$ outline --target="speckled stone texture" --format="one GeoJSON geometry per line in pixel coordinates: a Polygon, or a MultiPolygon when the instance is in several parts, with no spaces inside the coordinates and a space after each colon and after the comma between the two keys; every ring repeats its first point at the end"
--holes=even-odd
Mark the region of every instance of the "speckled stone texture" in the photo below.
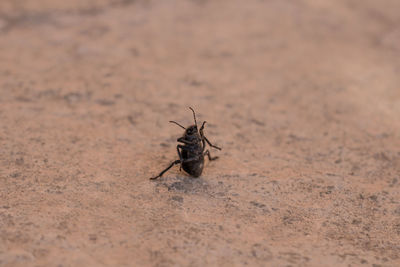
{"type": "Polygon", "coordinates": [[[216,1],[42,0],[0,0],[0,266],[338,266],[400,266],[400,0],[280,0],[216,1]],[[175,120],[187,126],[193,120],[188,106],[195,107],[199,120],[208,120],[205,133],[222,151],[210,150],[219,160],[205,163],[203,175],[197,179],[190,178],[176,166],[157,182],[148,180],[177,158],[176,141],[183,130],[167,121],[175,120]]]}

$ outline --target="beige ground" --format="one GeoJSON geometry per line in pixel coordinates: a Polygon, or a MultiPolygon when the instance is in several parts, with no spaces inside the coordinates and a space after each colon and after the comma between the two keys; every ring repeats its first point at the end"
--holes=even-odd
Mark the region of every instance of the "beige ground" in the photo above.
{"type": "Polygon", "coordinates": [[[400,0],[310,0],[220,1],[38,0],[1,0],[0,6],[0,266],[286,266],[400,266],[400,255],[400,0]],[[176,138],[182,134],[181,129],[167,122],[173,119],[187,125],[193,121],[188,106],[196,108],[200,120],[208,120],[206,133],[210,140],[223,147],[222,151],[211,151],[221,159],[206,165],[202,178],[192,179],[175,167],[160,180],[153,182],[148,180],[176,158],[176,138]]]}

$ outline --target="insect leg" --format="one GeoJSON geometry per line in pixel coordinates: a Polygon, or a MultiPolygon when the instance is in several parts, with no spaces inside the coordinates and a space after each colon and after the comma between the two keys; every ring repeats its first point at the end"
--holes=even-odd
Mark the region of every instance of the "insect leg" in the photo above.
{"type": "Polygon", "coordinates": [[[179,158],[180,156],[181,162],[181,167],[183,163],[186,163],[196,161],[200,159],[201,153],[200,155],[196,155],[189,158],[183,158],[183,156],[181,154],[183,150],[190,151],[191,151],[191,148],[182,145],[178,145],[177,147],[179,158]],[[182,150],[179,150],[180,149],[182,150]]]}
{"type": "Polygon", "coordinates": [[[205,120],[202,124],[201,128],[200,129],[200,133],[202,134],[204,127],[207,122],[205,120]]]}
{"type": "Polygon", "coordinates": [[[206,156],[207,155],[209,160],[211,160],[209,161],[215,160],[219,158],[218,156],[214,157],[211,157],[209,150],[206,150],[203,155],[206,156]]]}
{"type": "MultiPolygon", "coordinates": [[[[182,167],[182,164],[185,163],[194,161],[199,160],[199,155],[188,158],[186,158],[184,159],[181,153],[182,153],[182,149],[183,150],[190,151],[190,148],[187,147],[182,145],[177,145],[177,148],[178,154],[180,158],[181,163],[181,167],[182,167]],[[181,150],[179,150],[180,148],[181,150]]],[[[179,169],[181,170],[181,168],[179,169]]]]}
{"type": "Polygon", "coordinates": [[[185,163],[199,160],[199,156],[195,156],[191,158],[184,159],[182,163],[185,163]]]}
{"type": "Polygon", "coordinates": [[[220,150],[222,149],[210,143],[210,141],[204,136],[203,136],[205,140],[208,144],[210,146],[219,150],[220,150]]]}
{"type": "Polygon", "coordinates": [[[202,141],[202,152],[204,152],[206,146],[205,145],[205,141],[203,137],[201,141],[202,141]]]}
{"type": "Polygon", "coordinates": [[[177,151],[180,161],[180,169],[179,169],[181,172],[183,159],[180,149],[182,149],[185,147],[181,145],[177,145],[177,151]]]}
{"type": "Polygon", "coordinates": [[[165,169],[157,176],[151,178],[149,179],[154,180],[160,177],[172,167],[176,164],[178,164],[182,162],[179,160],[177,160],[173,162],[165,169]]]}
{"type": "Polygon", "coordinates": [[[184,137],[181,137],[177,139],[177,142],[180,142],[185,144],[192,145],[196,143],[194,142],[189,141],[185,139],[184,138],[184,137]]]}

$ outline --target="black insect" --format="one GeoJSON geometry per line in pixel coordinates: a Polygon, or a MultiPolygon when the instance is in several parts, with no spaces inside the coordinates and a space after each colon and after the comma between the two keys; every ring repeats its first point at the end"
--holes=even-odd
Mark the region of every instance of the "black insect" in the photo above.
{"type": "Polygon", "coordinates": [[[183,143],[184,145],[178,143],[177,148],[179,159],[173,162],[164,170],[158,175],[149,179],[156,179],[160,177],[172,167],[177,164],[180,164],[180,171],[182,168],[190,175],[194,177],[199,177],[203,171],[204,163],[204,156],[207,155],[210,161],[217,159],[219,157],[211,157],[209,150],[204,151],[206,146],[205,141],[211,147],[221,150],[222,149],[210,143],[210,141],[205,137],[203,132],[206,121],[203,122],[201,127],[198,131],[198,129],[195,112],[191,107],[188,107],[192,110],[195,124],[190,126],[186,128],[174,121],[169,122],[174,123],[184,129],[186,130],[183,136],[177,139],[177,142],[183,143]]]}

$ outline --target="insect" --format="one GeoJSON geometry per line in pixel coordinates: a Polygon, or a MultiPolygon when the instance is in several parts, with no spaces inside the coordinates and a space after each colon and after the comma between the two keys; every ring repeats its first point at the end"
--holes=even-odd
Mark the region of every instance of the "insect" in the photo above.
{"type": "Polygon", "coordinates": [[[219,157],[211,157],[209,150],[205,150],[206,146],[205,142],[211,147],[221,150],[220,148],[210,143],[210,142],[204,134],[203,130],[206,123],[206,121],[203,122],[201,127],[198,130],[195,111],[190,106],[189,108],[193,113],[193,115],[195,124],[190,126],[186,128],[174,121],[170,121],[170,123],[174,123],[185,130],[183,136],[177,139],[177,142],[182,143],[177,145],[177,152],[180,159],[174,161],[165,169],[158,175],[149,179],[153,180],[159,178],[166,172],[176,164],[180,164],[180,170],[182,169],[190,175],[194,177],[199,177],[203,171],[204,163],[204,157],[207,156],[210,161],[217,159],[219,157]]]}

